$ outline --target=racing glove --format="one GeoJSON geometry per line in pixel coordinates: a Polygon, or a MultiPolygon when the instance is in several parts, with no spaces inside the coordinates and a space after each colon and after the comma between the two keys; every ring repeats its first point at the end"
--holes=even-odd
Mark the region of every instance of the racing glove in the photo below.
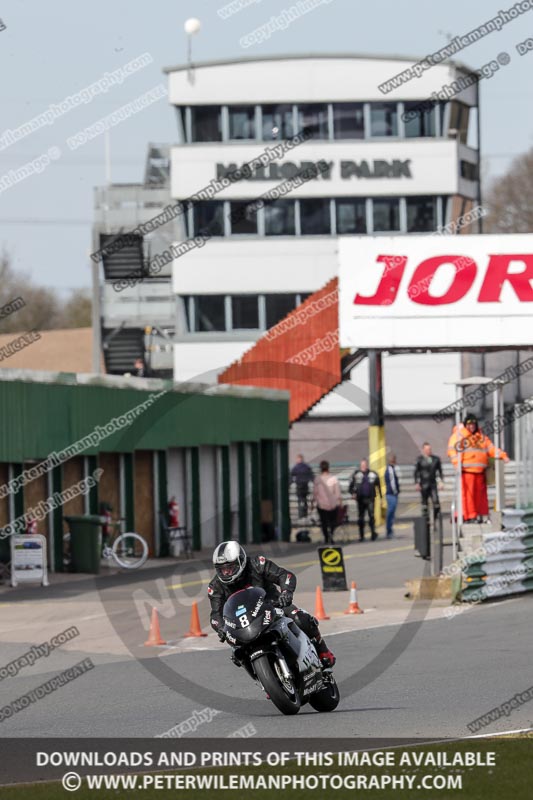
{"type": "Polygon", "coordinates": [[[291,605],[293,601],[293,593],[288,590],[284,590],[280,595],[278,601],[279,606],[283,608],[291,605]]]}
{"type": "Polygon", "coordinates": [[[222,629],[216,631],[217,634],[221,643],[225,642],[226,640],[226,632],[222,629]]]}

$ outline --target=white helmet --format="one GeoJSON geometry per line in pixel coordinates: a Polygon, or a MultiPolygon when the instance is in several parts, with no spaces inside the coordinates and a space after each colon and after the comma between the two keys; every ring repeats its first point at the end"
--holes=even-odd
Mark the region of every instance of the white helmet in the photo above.
{"type": "Polygon", "coordinates": [[[215,567],[217,575],[220,581],[225,584],[230,584],[235,582],[241,575],[245,568],[247,560],[246,554],[242,546],[237,541],[226,541],[218,545],[215,549],[213,555],[213,563],[215,567]]]}

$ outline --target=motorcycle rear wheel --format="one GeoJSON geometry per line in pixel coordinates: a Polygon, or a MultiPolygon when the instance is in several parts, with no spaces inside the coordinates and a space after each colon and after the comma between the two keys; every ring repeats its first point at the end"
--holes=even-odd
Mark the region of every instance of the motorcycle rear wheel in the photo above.
{"type": "Polygon", "coordinates": [[[330,675],[325,682],[324,688],[310,696],[309,701],[310,705],[318,712],[329,712],[334,710],[337,706],[340,700],[340,694],[335,680],[332,674],[330,675]]]}
{"type": "Polygon", "coordinates": [[[254,660],[253,665],[257,676],[265,691],[269,694],[271,699],[277,708],[285,715],[292,715],[297,714],[301,706],[301,701],[298,693],[294,687],[292,692],[280,682],[275,670],[266,654],[254,660]]]}

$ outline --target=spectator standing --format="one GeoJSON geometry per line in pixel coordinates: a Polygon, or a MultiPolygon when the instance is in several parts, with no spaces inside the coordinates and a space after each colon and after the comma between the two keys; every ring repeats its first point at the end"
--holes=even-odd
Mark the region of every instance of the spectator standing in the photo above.
{"type": "Polygon", "coordinates": [[[315,478],[313,490],[314,499],[319,515],[325,544],[333,544],[333,535],[337,522],[337,510],[341,503],[341,492],[339,483],[337,478],[329,472],[329,462],[325,461],[320,461],[320,475],[315,478]]]}
{"type": "Polygon", "coordinates": [[[415,464],[414,479],[417,488],[421,494],[422,515],[429,521],[428,506],[428,501],[430,497],[432,499],[434,519],[436,519],[440,511],[440,503],[438,489],[443,487],[443,477],[441,461],[440,457],[432,454],[432,448],[429,442],[424,442],[421,449],[422,451],[415,464]]]}
{"type": "Polygon", "coordinates": [[[295,482],[298,507],[298,518],[308,517],[308,505],[309,483],[314,481],[314,475],[312,469],[304,460],[304,456],[300,454],[296,457],[296,462],[291,471],[291,482],[295,482]]]}
{"type": "Polygon", "coordinates": [[[386,526],[386,536],[389,540],[394,534],[393,528],[400,490],[400,485],[396,469],[396,456],[392,452],[389,457],[388,464],[385,473],[386,503],[387,503],[386,526]]]}
{"type": "Polygon", "coordinates": [[[356,501],[358,509],[358,517],[359,535],[360,541],[364,541],[364,522],[365,514],[368,514],[372,542],[376,539],[374,508],[375,499],[377,492],[382,499],[382,492],[379,477],[377,473],[369,469],[367,459],[362,459],[359,469],[354,472],[349,485],[349,493],[353,496],[356,501]]]}

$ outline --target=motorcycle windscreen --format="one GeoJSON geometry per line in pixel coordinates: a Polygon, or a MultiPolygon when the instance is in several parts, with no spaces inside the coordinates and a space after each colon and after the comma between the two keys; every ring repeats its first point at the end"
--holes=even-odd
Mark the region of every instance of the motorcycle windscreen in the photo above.
{"type": "Polygon", "coordinates": [[[266,591],[258,587],[251,587],[235,593],[228,598],[223,609],[223,615],[226,628],[240,643],[245,644],[253,642],[261,633],[264,629],[263,622],[263,610],[272,608],[266,599],[266,591]]]}

